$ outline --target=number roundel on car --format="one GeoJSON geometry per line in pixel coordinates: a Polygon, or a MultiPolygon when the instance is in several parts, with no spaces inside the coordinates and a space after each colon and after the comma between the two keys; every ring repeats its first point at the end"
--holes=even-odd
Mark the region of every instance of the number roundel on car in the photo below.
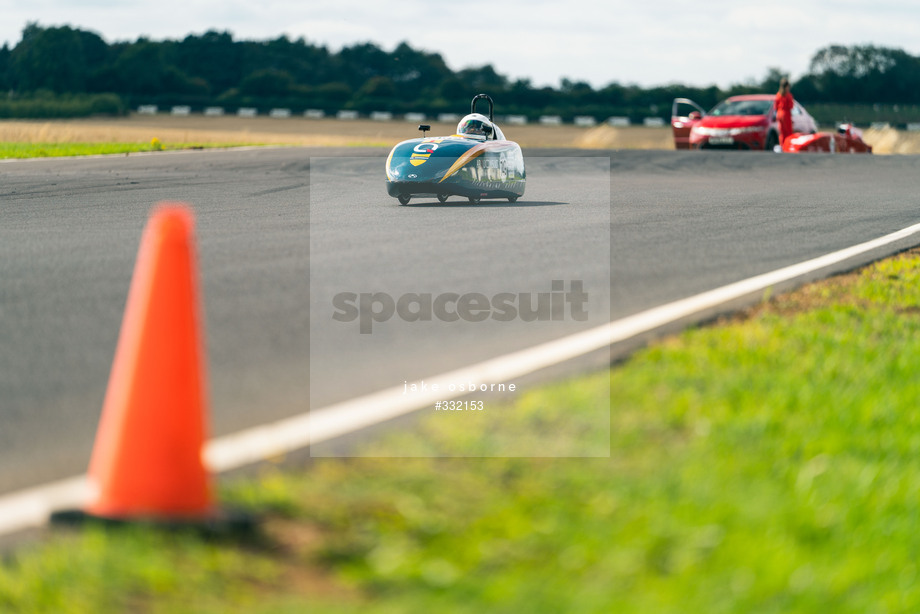
{"type": "Polygon", "coordinates": [[[410,158],[410,163],[414,166],[418,166],[425,163],[433,152],[438,148],[438,144],[434,142],[424,141],[413,147],[413,153],[410,158]]]}

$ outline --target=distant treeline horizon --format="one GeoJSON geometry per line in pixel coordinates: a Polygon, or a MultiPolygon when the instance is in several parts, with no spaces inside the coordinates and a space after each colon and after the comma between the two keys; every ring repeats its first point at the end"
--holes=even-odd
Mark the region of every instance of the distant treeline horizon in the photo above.
{"type": "MultiPolygon", "coordinates": [[[[231,32],[214,30],[176,40],[153,41],[147,38],[110,43],[94,32],[65,25],[49,27],[30,22],[16,45],[0,47],[0,93],[0,117],[65,115],[98,113],[119,114],[147,103],[164,107],[183,105],[198,109],[210,106],[268,108],[317,109],[332,113],[350,109],[366,115],[379,110],[396,114],[415,112],[430,114],[463,112],[473,94],[484,92],[496,99],[497,112],[536,118],[547,114],[561,117],[592,116],[600,122],[610,117],[644,118],[669,116],[673,98],[687,96],[707,109],[729,95],[775,91],[785,72],[781,67],[768,67],[763,78],[725,87],[676,84],[648,87],[614,81],[598,89],[583,81],[562,78],[558,87],[534,86],[529,79],[515,79],[499,73],[491,64],[452,71],[439,54],[415,49],[404,41],[390,52],[371,42],[348,45],[336,52],[303,39],[235,40],[231,32]]],[[[900,49],[865,45],[831,45],[814,52],[807,74],[793,81],[793,94],[822,122],[841,120],[905,122],[920,120],[920,58],[900,49]]]]}

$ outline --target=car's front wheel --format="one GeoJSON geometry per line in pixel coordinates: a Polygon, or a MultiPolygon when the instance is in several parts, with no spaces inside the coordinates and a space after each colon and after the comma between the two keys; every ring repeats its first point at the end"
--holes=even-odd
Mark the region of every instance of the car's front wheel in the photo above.
{"type": "Polygon", "coordinates": [[[778,143],[778,134],[774,131],[770,131],[767,136],[764,148],[767,151],[772,151],[778,143]]]}

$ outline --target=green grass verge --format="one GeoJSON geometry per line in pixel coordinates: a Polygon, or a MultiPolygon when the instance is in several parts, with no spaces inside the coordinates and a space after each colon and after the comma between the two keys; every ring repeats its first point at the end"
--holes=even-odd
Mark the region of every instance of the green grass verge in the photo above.
{"type": "MultiPolygon", "coordinates": [[[[483,458],[323,459],[304,471],[272,469],[257,479],[232,481],[223,488],[223,501],[267,514],[262,536],[243,544],[150,530],[57,532],[35,548],[21,549],[0,567],[0,612],[243,612],[259,614],[295,612],[509,612],[910,612],[920,609],[917,553],[920,549],[920,379],[920,252],[916,251],[775,299],[741,316],[689,331],[644,350],[610,371],[522,395],[495,418],[559,452],[577,453],[610,442],[611,458],[483,458]],[[595,409],[609,391],[611,432],[595,432],[595,409]]],[[[486,421],[474,427],[433,413],[414,430],[374,444],[379,453],[423,452],[443,446],[496,452],[501,449],[486,421]]]]}
{"type": "Polygon", "coordinates": [[[51,157],[63,157],[146,152],[193,149],[235,147],[237,144],[183,144],[175,145],[155,143],[19,143],[0,142],[0,159],[17,159],[51,157]]]}

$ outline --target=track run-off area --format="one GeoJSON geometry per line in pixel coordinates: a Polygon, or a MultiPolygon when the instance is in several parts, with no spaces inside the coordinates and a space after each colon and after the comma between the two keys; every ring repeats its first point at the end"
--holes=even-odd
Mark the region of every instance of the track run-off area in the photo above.
{"type": "MultiPolygon", "coordinates": [[[[695,322],[791,286],[849,269],[919,243],[920,206],[914,185],[920,164],[917,156],[778,155],[765,153],[526,149],[528,190],[518,203],[416,200],[404,207],[385,194],[383,165],[387,149],[286,147],[0,162],[0,469],[0,497],[84,473],[89,458],[141,233],[152,206],[161,201],[185,201],[195,210],[206,338],[211,433],[218,438],[343,404],[416,380],[449,373],[644,314],[703,294],[711,300],[665,317],[618,340],[611,352],[620,356],[653,335],[695,322]],[[337,293],[405,295],[561,293],[572,291],[572,280],[580,280],[592,295],[590,321],[486,322],[478,329],[437,321],[422,330],[394,316],[376,323],[370,336],[333,319],[334,305],[326,300],[337,293]],[[734,284],[783,270],[787,272],[744,287],[734,284]],[[835,254],[800,270],[787,268],[835,254]],[[705,294],[729,286],[736,291],[722,295],[705,294]]],[[[610,362],[604,341],[594,346],[593,367],[610,362]]]]}

